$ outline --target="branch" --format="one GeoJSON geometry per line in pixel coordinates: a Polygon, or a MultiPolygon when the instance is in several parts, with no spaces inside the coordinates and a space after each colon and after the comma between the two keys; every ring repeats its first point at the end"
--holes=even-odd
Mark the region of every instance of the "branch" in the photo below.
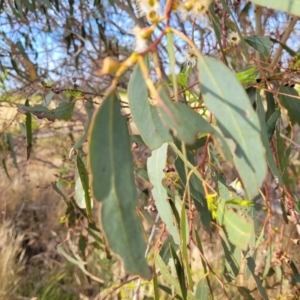
{"type": "MultiPolygon", "coordinates": [[[[281,40],[279,41],[283,44],[287,43],[286,42],[290,36],[294,28],[294,27],[299,19],[299,17],[291,17],[290,23],[288,25],[283,35],[281,40]]],[[[284,48],[280,45],[278,48],[276,53],[275,54],[271,64],[271,67],[274,67],[278,62],[281,56],[283,49],[284,48]]]]}

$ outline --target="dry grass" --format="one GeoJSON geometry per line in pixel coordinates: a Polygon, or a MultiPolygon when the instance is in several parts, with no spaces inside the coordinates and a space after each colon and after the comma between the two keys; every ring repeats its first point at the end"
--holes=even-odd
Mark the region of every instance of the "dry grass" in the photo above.
{"type": "Polygon", "coordinates": [[[16,260],[17,254],[21,252],[21,247],[22,235],[17,235],[13,225],[9,222],[5,222],[0,225],[0,283],[0,299],[12,299],[19,285],[21,279],[18,274],[18,270],[20,266],[19,262],[16,260]]]}

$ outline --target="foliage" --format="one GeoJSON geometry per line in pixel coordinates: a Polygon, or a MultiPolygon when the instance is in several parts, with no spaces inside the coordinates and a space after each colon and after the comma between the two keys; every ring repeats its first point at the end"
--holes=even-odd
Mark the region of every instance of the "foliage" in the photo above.
{"type": "MultiPolygon", "coordinates": [[[[13,168],[23,169],[24,161],[38,160],[40,134],[44,128],[60,136],[59,143],[50,139],[44,148],[55,148],[54,152],[47,154],[49,166],[55,164],[56,178],[47,182],[64,202],[65,212],[59,219],[65,226],[64,236],[56,244],[56,254],[78,272],[78,282],[86,282],[92,292],[81,290],[82,297],[100,299],[117,296],[121,298],[188,299],[262,299],[298,297],[299,277],[297,252],[300,231],[298,194],[299,160],[299,134],[300,116],[298,79],[299,73],[298,41],[292,38],[298,28],[298,17],[289,14],[300,15],[299,0],[279,1],[212,1],[208,0],[126,1],[71,1],[28,1],[0,2],[1,20],[8,20],[9,29],[1,32],[5,58],[1,63],[1,106],[14,109],[9,125],[1,124],[1,146],[3,175],[12,186],[15,179],[13,168]],[[51,64],[38,49],[46,41],[51,41],[51,49],[47,49],[51,64]],[[69,125],[70,141],[63,136],[63,129],[69,125]],[[23,160],[19,150],[27,148],[26,156],[23,160]],[[80,134],[75,131],[76,122],[81,123],[80,134]],[[59,55],[54,49],[64,50],[59,55]]],[[[46,286],[28,291],[12,285],[13,279],[9,278],[2,295],[40,296],[44,299],[67,297],[59,287],[69,287],[72,271],[66,267],[62,270],[53,269],[46,286]]],[[[17,255],[20,239],[26,252],[28,239],[19,233],[15,243],[7,244],[8,250],[17,255]]],[[[16,268],[10,256],[8,261],[12,268],[16,268]]],[[[67,296],[72,300],[74,291],[67,296]]]]}

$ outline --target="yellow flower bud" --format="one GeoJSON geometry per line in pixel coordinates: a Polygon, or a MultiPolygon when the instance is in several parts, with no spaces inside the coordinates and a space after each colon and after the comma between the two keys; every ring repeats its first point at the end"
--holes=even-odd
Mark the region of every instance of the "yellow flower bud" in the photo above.
{"type": "Polygon", "coordinates": [[[160,18],[158,14],[155,10],[150,10],[147,14],[146,16],[147,20],[151,23],[157,24],[160,20],[160,18]]]}
{"type": "Polygon", "coordinates": [[[191,0],[184,3],[185,10],[186,9],[188,11],[190,11],[194,6],[194,2],[196,1],[193,0],[191,0]]]}
{"type": "Polygon", "coordinates": [[[119,68],[120,68],[121,64],[120,62],[110,57],[106,57],[103,61],[103,64],[102,69],[96,72],[97,75],[102,76],[115,73],[119,68]]]}
{"type": "Polygon", "coordinates": [[[140,32],[140,36],[142,39],[146,39],[145,40],[150,38],[154,30],[154,27],[152,26],[150,27],[146,27],[141,29],[140,32]]]}

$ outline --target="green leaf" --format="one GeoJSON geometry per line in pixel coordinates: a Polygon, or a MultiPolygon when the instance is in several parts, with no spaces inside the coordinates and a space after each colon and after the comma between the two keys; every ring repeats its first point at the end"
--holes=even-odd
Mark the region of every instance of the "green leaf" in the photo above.
{"type": "Polygon", "coordinates": [[[274,176],[278,179],[280,186],[283,186],[283,181],[280,173],[276,165],[272,151],[270,147],[269,139],[267,131],[267,129],[265,121],[265,115],[262,100],[260,95],[259,90],[256,91],[256,95],[257,111],[258,115],[262,130],[261,129],[262,140],[266,150],[266,156],[270,169],[274,176]]]}
{"type": "Polygon", "coordinates": [[[21,0],[16,0],[15,2],[16,8],[20,15],[21,19],[24,19],[24,15],[22,9],[22,5],[21,0]]]}
{"type": "Polygon", "coordinates": [[[253,35],[255,36],[249,36],[245,38],[245,41],[256,50],[268,56],[270,52],[271,47],[271,43],[269,37],[265,37],[259,36],[253,35]]]}
{"type": "Polygon", "coordinates": [[[75,173],[75,195],[76,195],[75,199],[77,204],[80,208],[84,209],[86,208],[85,193],[83,189],[83,188],[80,177],[79,178],[78,170],[76,170],[75,173]]]}
{"type": "Polygon", "coordinates": [[[11,178],[9,174],[7,169],[5,157],[4,159],[3,157],[2,162],[2,163],[5,173],[9,180],[11,180],[11,178]]]}
{"type": "Polygon", "coordinates": [[[146,145],[151,149],[156,149],[160,147],[163,143],[168,141],[172,141],[172,138],[167,127],[161,121],[156,108],[152,106],[149,102],[148,97],[148,92],[147,87],[140,68],[138,63],[135,68],[132,76],[129,83],[128,90],[128,96],[130,109],[133,119],[136,124],[139,131],[146,145]]]}
{"type": "Polygon", "coordinates": [[[247,257],[247,264],[250,271],[254,279],[258,290],[260,294],[264,300],[268,300],[269,299],[267,294],[265,290],[262,285],[262,283],[258,275],[256,275],[255,270],[255,262],[253,258],[251,257],[247,257]]]}
{"type": "Polygon", "coordinates": [[[65,195],[61,190],[59,187],[57,182],[52,182],[52,184],[51,184],[53,189],[57,194],[61,196],[66,203],[68,203],[68,199],[65,195]]]}
{"type": "Polygon", "coordinates": [[[141,223],[135,211],[138,201],[133,172],[132,154],[130,150],[130,142],[126,119],[121,113],[120,99],[113,93],[108,95],[96,112],[93,117],[88,138],[89,143],[88,145],[89,151],[88,161],[89,171],[91,175],[90,189],[94,200],[102,201],[101,219],[103,228],[110,248],[123,259],[125,269],[132,274],[138,274],[144,278],[151,279],[151,274],[145,259],[144,255],[146,248],[141,223]]]}
{"type": "Polygon", "coordinates": [[[285,1],[279,0],[254,0],[250,1],[261,6],[266,6],[272,9],[279,10],[295,15],[300,16],[300,0],[283,0],[285,1]]]}
{"type": "Polygon", "coordinates": [[[20,71],[17,64],[15,60],[11,57],[11,60],[10,58],[12,66],[14,70],[14,72],[15,70],[17,74],[20,75],[20,71]]]}
{"type": "MultiPolygon", "coordinates": [[[[80,257],[74,253],[73,253],[75,257],[73,257],[66,253],[66,252],[64,249],[62,244],[59,244],[57,247],[57,252],[63,256],[70,262],[75,265],[86,275],[95,281],[99,283],[103,283],[105,282],[101,279],[88,272],[85,267],[85,266],[87,263],[83,261],[82,261],[80,257]]],[[[74,245],[70,245],[70,249],[72,249],[72,246],[74,245]]]]}
{"type": "Polygon", "coordinates": [[[281,111],[278,109],[276,109],[273,113],[268,120],[266,124],[267,133],[269,141],[271,140],[273,135],[275,131],[275,127],[277,122],[281,115],[281,111]]]}
{"type": "MultiPolygon", "coordinates": [[[[208,232],[211,232],[210,221],[211,223],[211,218],[206,199],[205,198],[204,191],[202,183],[197,176],[193,173],[190,177],[189,181],[190,189],[192,195],[195,200],[195,205],[200,215],[201,220],[202,224],[208,232]]],[[[184,161],[178,156],[175,162],[176,169],[183,184],[186,186],[187,182],[184,167],[184,161]]],[[[187,156],[187,160],[194,166],[196,167],[196,163],[192,152],[187,150],[186,152],[187,156]]],[[[180,150],[181,150],[181,146],[179,146],[179,143],[176,143],[180,150]]],[[[198,173],[198,170],[193,171],[198,173]]]]}
{"type": "Polygon", "coordinates": [[[280,93],[284,93],[286,95],[280,94],[278,96],[279,100],[282,106],[283,106],[287,109],[289,117],[293,123],[297,123],[300,124],[300,101],[298,92],[293,88],[289,87],[281,86],[280,90],[280,93]],[[293,96],[297,97],[299,98],[294,98],[293,96]]]}
{"type": "Polygon", "coordinates": [[[74,104],[73,102],[63,102],[59,104],[59,106],[52,110],[49,109],[42,105],[36,105],[32,107],[27,106],[23,105],[17,105],[17,108],[18,112],[26,114],[26,113],[30,113],[40,119],[46,118],[50,121],[61,120],[70,120],[73,114],[74,104]]]}
{"type": "Polygon", "coordinates": [[[192,69],[189,65],[185,64],[182,64],[180,72],[178,75],[177,79],[178,83],[182,89],[187,87],[188,85],[188,79],[192,71],[192,69]]]}
{"type": "Polygon", "coordinates": [[[50,91],[45,97],[42,102],[43,107],[44,106],[46,106],[50,105],[51,102],[53,98],[54,94],[54,92],[50,91]]]}
{"type": "Polygon", "coordinates": [[[250,241],[250,239],[253,233],[253,220],[240,215],[233,210],[226,207],[227,206],[219,205],[217,211],[217,220],[220,225],[224,225],[230,242],[234,245],[238,247],[243,250],[246,250],[250,241]]]}
{"type": "MultiPolygon", "coordinates": [[[[27,161],[29,158],[31,153],[32,145],[32,118],[30,113],[26,113],[26,117],[25,124],[26,131],[27,149],[27,161]]],[[[25,106],[29,107],[29,101],[30,100],[26,99],[25,104],[25,106]]]]}
{"type": "Polygon", "coordinates": [[[224,250],[225,258],[225,264],[226,272],[224,272],[224,274],[226,273],[229,278],[228,281],[232,281],[233,280],[238,276],[240,268],[241,254],[241,253],[240,249],[236,247],[231,243],[227,239],[226,235],[222,229],[220,229],[219,232],[221,239],[222,246],[224,250]]]}
{"type": "Polygon", "coordinates": [[[171,115],[168,114],[165,110],[161,109],[161,116],[162,120],[173,132],[176,137],[181,140],[185,142],[189,145],[191,145],[195,142],[196,138],[199,133],[212,133],[217,140],[222,151],[224,155],[228,161],[232,161],[230,150],[226,142],[220,133],[210,124],[201,116],[195,112],[189,107],[182,103],[172,103],[165,91],[161,89],[160,94],[162,99],[168,108],[171,115]]]}
{"type": "Polygon", "coordinates": [[[175,56],[174,47],[173,33],[169,32],[167,32],[167,44],[168,56],[170,63],[170,67],[172,80],[174,97],[176,102],[178,99],[178,87],[176,75],[175,70],[176,64],[176,60],[175,56]]]}
{"type": "Polygon", "coordinates": [[[266,121],[268,121],[275,111],[276,109],[276,102],[272,93],[268,92],[266,92],[267,111],[266,112],[266,121]]]}
{"type": "Polygon", "coordinates": [[[256,299],[252,297],[251,294],[250,290],[249,289],[245,287],[240,286],[238,287],[237,287],[239,292],[243,298],[243,300],[254,300],[256,299]]]}
{"type": "Polygon", "coordinates": [[[172,103],[169,97],[165,91],[161,89],[160,94],[161,98],[167,107],[170,113],[167,113],[164,109],[160,109],[161,117],[163,123],[171,129],[176,137],[181,140],[189,144],[193,144],[197,136],[200,131],[200,127],[201,117],[186,105],[182,103],[172,103]]]}
{"type": "Polygon", "coordinates": [[[160,257],[161,257],[166,265],[168,264],[170,257],[171,259],[170,244],[174,250],[175,248],[175,251],[178,251],[179,247],[177,244],[175,244],[173,239],[171,235],[167,236],[162,245],[159,252],[160,257]]]}
{"type": "Polygon", "coordinates": [[[280,133],[278,129],[276,131],[276,142],[277,154],[280,159],[279,160],[279,167],[282,175],[282,179],[285,184],[288,184],[289,181],[288,168],[290,162],[291,144],[287,147],[285,142],[280,135],[280,133]]]}
{"type": "Polygon", "coordinates": [[[158,280],[156,272],[155,265],[153,267],[153,284],[154,296],[154,300],[159,300],[158,282],[158,280]]]}
{"type": "Polygon", "coordinates": [[[158,287],[163,291],[172,297],[171,299],[175,299],[182,300],[182,297],[177,294],[175,296],[174,294],[173,287],[172,289],[164,285],[160,284],[158,284],[158,287]]]}
{"type": "Polygon", "coordinates": [[[180,245],[180,237],[178,229],[175,224],[176,224],[170,205],[167,199],[168,198],[167,191],[163,186],[162,181],[165,176],[163,170],[166,164],[168,143],[164,143],[160,148],[153,151],[151,157],[148,158],[147,165],[148,174],[150,182],[154,186],[152,190],[152,194],[155,202],[156,207],[162,220],[166,224],[166,228],[176,244],[180,245]]]}
{"type": "Polygon", "coordinates": [[[90,196],[89,189],[89,179],[87,171],[84,163],[79,154],[77,156],[77,169],[81,183],[84,192],[85,206],[86,210],[89,220],[92,220],[92,200],[90,196]]]}
{"type": "Polygon", "coordinates": [[[179,292],[180,292],[180,287],[178,282],[170,273],[167,266],[164,262],[160,256],[161,255],[156,255],[156,257],[155,262],[157,267],[159,267],[161,274],[164,279],[169,284],[173,287],[179,292]]]}
{"type": "Polygon", "coordinates": [[[179,281],[179,284],[182,296],[184,300],[188,299],[187,298],[187,290],[185,280],[185,271],[181,263],[181,259],[178,256],[176,252],[170,244],[170,251],[173,259],[173,263],[174,263],[178,281],[179,281]]]}
{"type": "Polygon", "coordinates": [[[197,284],[197,287],[195,293],[195,297],[198,299],[208,299],[209,291],[209,287],[206,278],[202,278],[197,284]]]}
{"type": "MultiPolygon", "coordinates": [[[[204,254],[202,243],[198,233],[197,230],[194,229],[194,233],[196,240],[196,244],[199,250],[202,255],[200,256],[203,269],[205,274],[208,272],[208,268],[207,267],[206,262],[203,258],[204,254]]],[[[207,282],[210,287],[210,281],[208,276],[207,278],[207,282]]]]}
{"type": "Polygon", "coordinates": [[[262,278],[268,277],[267,276],[270,270],[273,257],[272,255],[273,251],[273,245],[270,245],[267,250],[267,254],[265,256],[265,265],[264,270],[262,276],[262,278]]]}
{"type": "Polygon", "coordinates": [[[241,85],[237,80],[234,73],[229,70],[224,64],[214,59],[200,56],[199,61],[199,72],[202,92],[206,106],[214,115],[220,128],[223,132],[225,136],[235,141],[236,147],[233,157],[234,163],[240,175],[249,198],[254,198],[257,194],[260,187],[266,175],[267,171],[265,160],[265,150],[261,141],[260,132],[261,131],[259,121],[253,109],[250,101],[241,85]]]}
{"type": "Polygon", "coordinates": [[[276,44],[278,44],[293,57],[297,55],[297,52],[296,52],[288,46],[280,41],[274,38],[270,37],[270,41],[276,44]]]}
{"type": "Polygon", "coordinates": [[[180,220],[181,224],[180,228],[181,238],[182,244],[181,242],[182,250],[182,254],[184,265],[184,269],[186,270],[189,288],[192,290],[193,288],[194,282],[193,284],[192,274],[189,257],[188,254],[189,232],[189,227],[188,220],[185,207],[185,203],[180,201],[181,203],[181,216],[180,220]]]}
{"type": "MultiPolygon", "coordinates": [[[[177,292],[181,292],[180,286],[178,282],[170,273],[167,266],[166,265],[160,256],[161,255],[156,255],[155,263],[158,268],[159,266],[159,269],[164,280],[173,287],[174,287],[177,292]]],[[[188,291],[187,294],[189,300],[196,300],[199,299],[192,295],[192,293],[188,291]]]]}
{"type": "Polygon", "coordinates": [[[25,0],[23,1],[26,8],[32,12],[35,13],[35,6],[28,1],[29,0],[25,0]]]}
{"type": "Polygon", "coordinates": [[[95,223],[89,223],[88,227],[86,227],[86,229],[88,232],[95,240],[100,248],[102,248],[103,244],[104,246],[104,243],[101,237],[100,236],[100,231],[95,225],[95,223]]]}

